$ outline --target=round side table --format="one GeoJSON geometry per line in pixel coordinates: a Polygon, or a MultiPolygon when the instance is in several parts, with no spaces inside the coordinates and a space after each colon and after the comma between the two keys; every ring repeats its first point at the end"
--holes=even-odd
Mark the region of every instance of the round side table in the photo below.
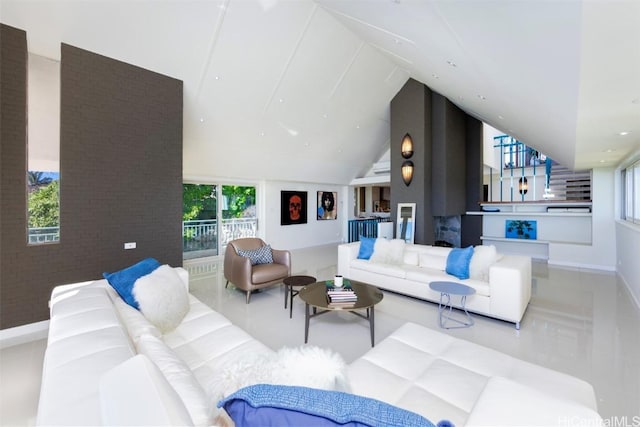
{"type": "Polygon", "coordinates": [[[445,329],[462,328],[470,327],[474,324],[474,320],[469,314],[466,308],[466,297],[475,294],[475,289],[460,283],[444,281],[435,281],[430,283],[430,288],[435,291],[440,292],[440,298],[438,310],[439,312],[439,323],[440,327],[445,329]],[[464,312],[466,318],[462,320],[451,317],[453,305],[451,299],[451,295],[459,295],[461,298],[461,308],[464,312]],[[445,326],[448,320],[458,323],[460,326],[445,326]],[[448,310],[448,315],[444,312],[448,310]]]}
{"type": "Polygon", "coordinates": [[[285,286],[285,293],[284,304],[285,310],[287,307],[287,301],[289,298],[290,318],[292,318],[292,312],[293,300],[294,296],[298,295],[299,290],[294,290],[294,287],[302,287],[316,282],[316,278],[311,276],[301,275],[296,275],[287,277],[282,281],[285,286]]]}

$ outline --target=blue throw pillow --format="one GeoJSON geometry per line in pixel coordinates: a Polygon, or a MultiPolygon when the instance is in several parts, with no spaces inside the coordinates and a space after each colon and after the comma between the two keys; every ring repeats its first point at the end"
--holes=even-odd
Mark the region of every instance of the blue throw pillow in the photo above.
{"type": "Polygon", "coordinates": [[[358,254],[357,258],[360,259],[369,260],[373,253],[376,240],[376,238],[371,238],[360,236],[360,245],[358,254]]]}
{"type": "Polygon", "coordinates": [[[125,302],[135,308],[139,309],[138,303],[135,299],[132,292],[134,284],[138,278],[149,274],[162,265],[155,258],[147,258],[131,266],[119,271],[111,273],[103,273],[103,276],[116,291],[125,302]]]}
{"type": "Polygon", "coordinates": [[[378,400],[348,393],[295,386],[260,384],[242,388],[218,403],[217,407],[223,407],[237,426],[249,427],[254,426],[311,426],[406,427],[417,426],[434,427],[433,423],[420,415],[378,400]]]}
{"type": "Polygon", "coordinates": [[[239,256],[248,257],[250,260],[252,265],[267,264],[273,263],[272,250],[271,246],[267,244],[257,249],[253,250],[244,250],[238,249],[237,251],[239,256]]]}
{"type": "Polygon", "coordinates": [[[450,274],[462,280],[469,278],[469,267],[471,259],[473,255],[473,247],[471,246],[463,249],[461,248],[455,248],[451,250],[447,258],[446,273],[450,274]]]}

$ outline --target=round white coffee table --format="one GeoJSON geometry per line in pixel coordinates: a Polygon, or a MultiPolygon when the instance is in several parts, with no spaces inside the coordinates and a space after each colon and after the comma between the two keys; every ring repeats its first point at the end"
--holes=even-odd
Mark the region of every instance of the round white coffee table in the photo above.
{"type": "Polygon", "coordinates": [[[475,289],[459,283],[444,281],[434,281],[429,284],[430,288],[435,291],[440,292],[440,298],[438,310],[439,312],[439,321],[440,327],[445,329],[462,328],[468,328],[474,324],[474,319],[470,316],[465,307],[467,296],[475,294],[475,289]],[[457,319],[451,316],[453,307],[452,308],[451,295],[459,295],[461,298],[460,306],[466,316],[465,320],[457,319]],[[459,324],[459,326],[446,326],[448,320],[459,324]]]}

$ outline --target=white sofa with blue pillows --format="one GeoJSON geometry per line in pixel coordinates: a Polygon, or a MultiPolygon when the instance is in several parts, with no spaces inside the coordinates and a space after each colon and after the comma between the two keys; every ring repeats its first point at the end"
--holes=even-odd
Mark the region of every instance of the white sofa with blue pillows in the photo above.
{"type": "MultiPolygon", "coordinates": [[[[401,239],[362,238],[361,241],[338,245],[338,274],[351,279],[368,283],[387,290],[434,302],[440,301],[440,293],[430,289],[429,283],[433,281],[448,281],[465,284],[475,289],[475,294],[466,298],[466,307],[469,311],[514,323],[518,330],[531,296],[531,258],[526,256],[497,254],[495,246],[480,246],[464,248],[450,248],[406,243],[401,239]]],[[[454,306],[459,305],[460,297],[452,296],[454,306]]]]}
{"type": "Polygon", "coordinates": [[[92,426],[234,426],[292,426],[311,425],[360,426],[447,426],[566,425],[567,419],[582,425],[600,425],[593,388],[582,380],[510,357],[498,352],[409,322],[348,366],[334,352],[307,345],[294,349],[272,350],[188,293],[188,272],[145,260],[123,275],[105,274],[106,279],[55,287],[52,293],[49,335],[44,361],[37,425],[92,426]],[[278,377],[272,373],[280,368],[285,375],[278,377]]]}

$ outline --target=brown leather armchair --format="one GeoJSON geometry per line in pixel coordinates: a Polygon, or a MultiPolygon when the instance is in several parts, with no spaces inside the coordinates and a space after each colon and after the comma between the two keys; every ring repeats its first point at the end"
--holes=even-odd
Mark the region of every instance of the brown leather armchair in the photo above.
{"type": "Polygon", "coordinates": [[[231,282],[237,288],[246,291],[246,303],[249,303],[252,290],[264,288],[280,282],[291,274],[291,256],[289,251],[272,249],[273,263],[252,265],[249,258],[238,254],[237,250],[255,250],[267,244],[260,238],[241,238],[229,242],[226,248],[224,260],[224,276],[227,281],[225,287],[231,282]]]}

